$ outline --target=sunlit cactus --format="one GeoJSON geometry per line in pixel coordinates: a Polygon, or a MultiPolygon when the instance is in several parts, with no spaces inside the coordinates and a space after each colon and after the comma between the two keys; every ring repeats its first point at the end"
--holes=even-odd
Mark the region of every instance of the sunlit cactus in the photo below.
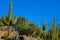
{"type": "Polygon", "coordinates": [[[56,17],[54,17],[54,19],[52,31],[52,40],[55,40],[56,38],[56,17]]]}
{"type": "Polygon", "coordinates": [[[17,17],[14,17],[12,14],[12,2],[10,2],[9,12],[8,16],[3,16],[3,21],[8,27],[8,37],[11,31],[12,33],[13,29],[11,26],[14,24],[16,24],[17,20],[17,17]]]}
{"type": "MultiPolygon", "coordinates": [[[[35,38],[34,39],[36,38],[36,39],[38,39],[38,40],[59,40],[60,39],[60,24],[59,25],[56,24],[56,17],[54,17],[54,20],[52,25],[51,24],[47,24],[44,22],[44,17],[41,23],[42,25],[40,25],[38,26],[38,24],[35,23],[35,22],[32,22],[31,23],[28,21],[28,17],[26,16],[26,17],[15,17],[15,16],[13,16],[13,14],[12,14],[12,2],[11,1],[9,6],[9,13],[8,13],[8,16],[2,16],[2,19],[0,19],[0,32],[1,34],[4,33],[3,35],[8,34],[6,36],[8,36],[7,39],[9,38],[10,33],[13,33],[14,34],[14,37],[13,36],[11,40],[15,39],[14,40],[19,40],[20,39],[20,35],[26,35],[27,39],[30,39],[31,36],[31,39],[35,38]],[[43,27],[40,29],[41,26],[43,27]],[[52,27],[49,26],[51,25],[52,27]],[[8,32],[6,33],[6,31],[8,32]],[[40,27],[39,27],[40,26],[40,27]],[[59,27],[58,26],[59,26],[59,27]],[[49,28],[48,28],[49,27],[49,28]],[[3,32],[2,32],[3,31],[3,32]],[[2,32],[2,33],[1,32],[2,32]],[[17,32],[17,33],[16,33],[17,32]],[[29,37],[29,38],[28,38],[29,37]]],[[[39,21],[37,20],[37,21],[39,21]]],[[[24,36],[23,36],[24,37],[24,36]]]]}
{"type": "Polygon", "coordinates": [[[45,33],[47,25],[44,23],[44,17],[41,23],[43,28],[43,36],[44,34],[43,38],[46,40],[46,31],[45,33]]]}
{"type": "Polygon", "coordinates": [[[5,17],[7,16],[3,16],[4,23],[8,24],[6,25],[15,24],[17,21],[17,17],[14,17],[12,14],[12,3],[11,1],[9,11],[8,18],[5,17]]]}
{"type": "Polygon", "coordinates": [[[27,27],[29,23],[28,21],[28,17],[26,15],[25,24],[27,27]]]}
{"type": "Polygon", "coordinates": [[[44,22],[44,17],[41,23],[43,27],[43,31],[47,30],[46,29],[46,24],[44,22]]]}
{"type": "Polygon", "coordinates": [[[59,34],[58,29],[57,27],[56,34],[56,38],[57,36],[56,40],[58,40],[58,32],[59,34]]]}

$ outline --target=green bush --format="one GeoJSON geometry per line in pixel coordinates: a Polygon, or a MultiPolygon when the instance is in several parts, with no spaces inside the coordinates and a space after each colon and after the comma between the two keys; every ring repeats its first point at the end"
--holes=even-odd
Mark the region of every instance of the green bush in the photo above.
{"type": "Polygon", "coordinates": [[[27,26],[19,26],[19,29],[18,30],[20,32],[20,34],[23,34],[23,35],[28,35],[28,34],[31,34],[35,30],[30,27],[27,26]],[[20,31],[19,30],[20,30],[20,31]]]}

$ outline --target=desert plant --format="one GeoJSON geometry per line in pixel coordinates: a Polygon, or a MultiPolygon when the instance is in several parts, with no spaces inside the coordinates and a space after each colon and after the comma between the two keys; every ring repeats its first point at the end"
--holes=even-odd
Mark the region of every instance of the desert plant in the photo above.
{"type": "Polygon", "coordinates": [[[53,22],[52,33],[52,40],[56,40],[56,34],[57,36],[56,32],[57,34],[56,27],[56,18],[55,16],[53,22]]]}
{"type": "Polygon", "coordinates": [[[18,30],[21,36],[21,34],[26,35],[33,33],[34,29],[30,28],[32,27],[26,26],[18,26],[20,27],[16,30],[18,30]]]}
{"type": "Polygon", "coordinates": [[[44,40],[46,40],[46,29],[47,25],[44,23],[44,19],[43,17],[42,24],[41,22],[43,29],[43,36],[44,40]]]}
{"type": "Polygon", "coordinates": [[[17,21],[17,17],[14,17],[12,14],[12,1],[10,4],[9,12],[8,16],[3,16],[3,22],[6,24],[11,26],[11,24],[15,24],[17,21]]]}

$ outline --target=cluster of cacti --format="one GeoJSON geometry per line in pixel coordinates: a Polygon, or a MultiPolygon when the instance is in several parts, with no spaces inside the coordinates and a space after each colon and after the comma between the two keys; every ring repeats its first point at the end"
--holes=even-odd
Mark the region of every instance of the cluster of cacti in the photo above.
{"type": "Polygon", "coordinates": [[[28,26],[29,24],[28,18],[26,17],[27,18],[22,17],[18,17],[17,20],[16,26],[17,25],[18,26],[23,25],[24,26],[28,26]]]}
{"type": "MultiPolygon", "coordinates": [[[[4,21],[0,22],[0,26],[3,25],[5,25],[5,23],[8,27],[8,36],[10,32],[14,30],[14,31],[18,31],[20,34],[24,34],[25,35],[30,34],[31,36],[35,36],[35,35],[39,36],[38,39],[40,36],[41,39],[48,40],[60,40],[58,39],[59,37],[58,36],[60,35],[60,31],[59,33],[60,29],[58,30],[59,29],[55,26],[57,26],[56,23],[56,18],[54,18],[54,22],[52,28],[52,29],[47,32],[46,33],[46,28],[47,26],[44,22],[44,18],[42,21],[42,29],[39,28],[37,24],[33,23],[29,23],[28,20],[27,16],[26,18],[22,17],[14,17],[12,14],[12,3],[10,3],[9,13],[8,16],[3,16],[2,20],[4,21]],[[18,27],[16,27],[17,25],[15,24],[18,24],[19,23],[18,27]],[[2,22],[3,22],[3,23],[2,24],[2,22]]],[[[40,39],[39,38],[39,40],[40,40],[40,39]]]]}

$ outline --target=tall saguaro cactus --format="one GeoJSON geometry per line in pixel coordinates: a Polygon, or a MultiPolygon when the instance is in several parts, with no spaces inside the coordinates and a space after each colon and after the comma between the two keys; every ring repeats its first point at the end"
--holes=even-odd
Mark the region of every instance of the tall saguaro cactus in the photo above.
{"type": "Polygon", "coordinates": [[[53,27],[52,32],[52,40],[56,40],[56,17],[54,17],[53,27]]]}
{"type": "Polygon", "coordinates": [[[44,40],[46,40],[46,31],[45,33],[46,29],[46,25],[47,26],[44,22],[44,17],[42,21],[43,31],[43,33],[44,37],[43,35],[44,40]]]}
{"type": "Polygon", "coordinates": [[[8,17],[8,19],[6,19],[6,16],[3,16],[4,21],[6,24],[11,26],[10,23],[13,24],[15,24],[17,21],[17,17],[14,17],[12,14],[12,2],[10,2],[9,12],[8,17]]]}
{"type": "Polygon", "coordinates": [[[8,25],[8,36],[11,31],[11,29],[10,29],[12,25],[12,24],[16,24],[17,20],[17,17],[14,17],[12,14],[12,2],[10,2],[9,12],[8,17],[4,16],[3,17],[3,22],[8,25]]]}

